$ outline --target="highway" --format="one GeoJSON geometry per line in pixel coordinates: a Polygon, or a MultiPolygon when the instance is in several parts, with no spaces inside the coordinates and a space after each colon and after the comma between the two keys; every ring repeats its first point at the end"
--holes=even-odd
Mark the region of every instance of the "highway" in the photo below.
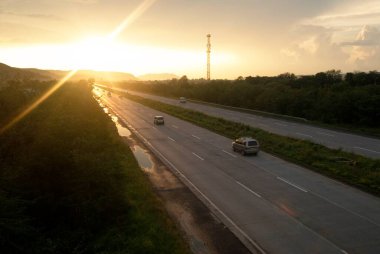
{"type": "Polygon", "coordinates": [[[266,117],[259,116],[247,113],[240,112],[191,102],[183,103],[179,103],[179,100],[172,99],[128,90],[129,93],[159,101],[169,104],[183,107],[202,112],[206,114],[242,123],[265,130],[272,133],[299,139],[304,139],[324,145],[330,148],[337,149],[341,148],[343,150],[376,159],[380,159],[380,140],[375,138],[371,138],[353,134],[316,127],[310,125],[266,117]]]}
{"type": "Polygon", "coordinates": [[[368,194],[262,152],[257,156],[242,156],[231,151],[231,140],[214,133],[168,115],[146,107],[121,97],[113,95],[102,97],[103,103],[107,105],[123,120],[128,123],[138,137],[167,165],[175,172],[178,176],[210,209],[253,253],[287,253],[291,254],[304,253],[380,253],[380,199],[368,194]],[[152,119],[156,115],[164,115],[165,125],[155,126],[152,119]]]}

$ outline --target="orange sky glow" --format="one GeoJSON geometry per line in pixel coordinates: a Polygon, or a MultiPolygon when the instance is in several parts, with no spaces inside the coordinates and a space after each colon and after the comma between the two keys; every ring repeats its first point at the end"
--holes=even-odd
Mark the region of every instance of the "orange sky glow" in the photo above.
{"type": "Polygon", "coordinates": [[[132,1],[112,0],[107,1],[95,0],[70,0],[56,1],[36,0],[32,1],[14,0],[0,1],[0,62],[16,67],[69,70],[78,69],[88,69],[127,72],[136,75],[151,73],[172,73],[179,76],[186,75],[191,78],[203,78],[206,73],[206,34],[211,33],[211,78],[226,78],[233,79],[239,76],[276,75],[285,72],[292,72],[298,74],[310,74],[331,69],[339,69],[343,71],[370,70],[380,70],[380,2],[371,0],[356,1],[352,0],[290,1],[228,0],[160,0],[132,1]]]}

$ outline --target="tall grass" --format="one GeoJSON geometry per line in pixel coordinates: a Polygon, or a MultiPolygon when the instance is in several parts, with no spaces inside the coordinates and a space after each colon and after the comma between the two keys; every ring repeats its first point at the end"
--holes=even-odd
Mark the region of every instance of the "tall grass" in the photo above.
{"type": "Polygon", "coordinates": [[[112,121],[101,109],[92,96],[90,88],[85,83],[65,85],[16,126],[0,136],[0,253],[189,253],[187,245],[182,238],[180,233],[165,211],[162,204],[155,195],[148,180],[139,167],[129,147],[121,140],[112,121]]]}

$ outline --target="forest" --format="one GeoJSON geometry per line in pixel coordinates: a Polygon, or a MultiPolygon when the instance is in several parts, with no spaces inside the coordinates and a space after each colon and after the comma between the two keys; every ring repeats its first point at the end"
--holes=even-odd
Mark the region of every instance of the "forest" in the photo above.
{"type": "Polygon", "coordinates": [[[316,122],[346,126],[370,128],[378,128],[380,124],[380,73],[375,71],[369,72],[359,72],[342,74],[339,70],[331,70],[324,72],[320,72],[313,75],[297,76],[291,73],[284,73],[274,77],[258,76],[239,77],[234,80],[215,80],[207,81],[203,79],[197,80],[190,80],[185,76],[167,81],[135,81],[119,83],[118,86],[129,89],[171,97],[185,96],[191,99],[231,106],[263,111],[273,113],[303,118],[316,122]]]}
{"type": "MultiPolygon", "coordinates": [[[[85,81],[66,84],[17,124],[0,134],[0,253],[184,253],[188,253],[187,247],[173,222],[169,218],[161,203],[153,193],[151,185],[139,167],[131,151],[118,135],[115,125],[99,106],[91,92],[92,87],[85,81]]],[[[0,127],[13,118],[55,82],[11,81],[0,89],[0,127]]]]}

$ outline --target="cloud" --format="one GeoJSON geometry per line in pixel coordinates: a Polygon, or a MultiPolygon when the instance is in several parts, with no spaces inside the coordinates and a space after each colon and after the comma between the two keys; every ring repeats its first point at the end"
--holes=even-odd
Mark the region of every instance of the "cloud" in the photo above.
{"type": "Polygon", "coordinates": [[[95,4],[99,2],[99,0],[66,0],[64,1],[74,3],[85,4],[95,4]]]}
{"type": "Polygon", "coordinates": [[[352,71],[356,70],[365,71],[380,69],[380,32],[378,28],[374,26],[366,25],[359,30],[355,34],[350,37],[355,40],[340,42],[335,42],[334,38],[342,31],[336,28],[328,28],[320,26],[303,25],[296,28],[293,33],[293,40],[291,44],[281,50],[282,56],[288,59],[290,64],[297,66],[306,63],[306,68],[322,69],[342,69],[345,71],[352,71]]]}
{"type": "Polygon", "coordinates": [[[292,35],[293,41],[286,47],[281,50],[282,57],[288,58],[288,63],[298,67],[302,64],[302,68],[309,72],[312,72],[316,70],[339,69],[344,68],[345,63],[349,55],[343,51],[341,46],[333,41],[334,34],[338,31],[320,26],[302,25],[295,28],[292,35]]]}
{"type": "Polygon", "coordinates": [[[60,21],[64,20],[63,18],[53,15],[42,14],[38,13],[32,13],[28,14],[22,13],[13,12],[7,11],[9,12],[0,11],[0,14],[14,16],[22,17],[35,18],[40,19],[55,20],[60,21]]]}
{"type": "Polygon", "coordinates": [[[340,46],[337,43],[333,42],[333,36],[336,30],[323,27],[319,26],[299,26],[294,30],[293,35],[294,39],[290,48],[291,51],[299,52],[299,55],[302,55],[319,56],[317,57],[341,54],[340,46]]]}
{"type": "Polygon", "coordinates": [[[376,25],[380,24],[380,11],[376,10],[372,10],[364,12],[358,12],[347,14],[337,14],[321,15],[304,21],[304,24],[314,25],[318,25],[328,27],[345,27],[362,26],[363,24],[367,24],[376,25]]]}
{"type": "Polygon", "coordinates": [[[61,32],[47,29],[36,26],[7,22],[0,22],[0,46],[11,46],[20,45],[35,44],[48,41],[56,43],[65,40],[67,35],[61,32]]]}
{"type": "Polygon", "coordinates": [[[366,25],[362,27],[362,28],[358,33],[356,37],[356,40],[347,42],[342,42],[341,45],[344,46],[371,46],[380,45],[380,32],[377,28],[373,26],[366,25]]]}
{"type": "Polygon", "coordinates": [[[355,41],[342,43],[345,46],[350,46],[348,50],[350,55],[348,62],[352,64],[356,67],[360,69],[367,69],[365,70],[374,69],[380,69],[379,58],[380,60],[380,31],[376,27],[365,25],[358,33],[355,41]]]}

